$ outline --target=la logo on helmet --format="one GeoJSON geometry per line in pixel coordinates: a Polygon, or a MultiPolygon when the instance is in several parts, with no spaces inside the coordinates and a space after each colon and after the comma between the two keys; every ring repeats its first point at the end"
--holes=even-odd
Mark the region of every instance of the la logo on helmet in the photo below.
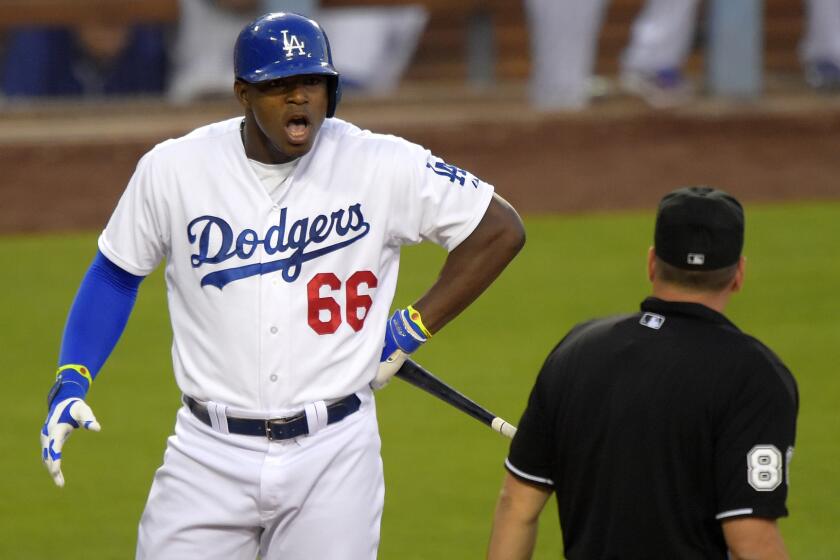
{"type": "Polygon", "coordinates": [[[299,52],[297,54],[302,56],[306,54],[304,50],[305,43],[300,42],[296,35],[292,35],[289,39],[288,30],[282,30],[281,32],[283,37],[284,49],[287,58],[291,58],[295,49],[299,52]]]}

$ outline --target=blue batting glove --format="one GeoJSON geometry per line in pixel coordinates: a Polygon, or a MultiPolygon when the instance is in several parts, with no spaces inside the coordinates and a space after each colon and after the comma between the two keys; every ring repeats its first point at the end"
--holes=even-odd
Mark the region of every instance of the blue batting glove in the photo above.
{"type": "Polygon", "coordinates": [[[411,354],[427,341],[431,334],[423,324],[420,313],[411,306],[409,308],[397,310],[389,320],[386,328],[384,344],[380,359],[380,364],[375,378],[370,384],[372,388],[377,390],[382,388],[388,383],[390,379],[399,369],[407,358],[411,354]]]}
{"type": "Polygon", "coordinates": [[[45,422],[41,430],[40,437],[42,460],[57,486],[64,487],[64,479],[61,469],[62,450],[64,443],[75,429],[81,427],[87,430],[98,432],[102,429],[89,406],[83,400],[90,385],[91,378],[85,367],[75,366],[71,369],[59,369],[59,374],[48,396],[49,411],[45,422]]]}

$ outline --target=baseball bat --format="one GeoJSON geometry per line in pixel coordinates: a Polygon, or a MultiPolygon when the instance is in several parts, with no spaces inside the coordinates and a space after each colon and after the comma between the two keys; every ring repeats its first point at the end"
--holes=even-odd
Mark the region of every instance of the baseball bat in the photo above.
{"type": "Polygon", "coordinates": [[[468,398],[412,360],[407,359],[397,372],[396,376],[438,398],[490,427],[495,431],[509,438],[513,438],[516,432],[516,428],[508,422],[497,416],[468,398]]]}

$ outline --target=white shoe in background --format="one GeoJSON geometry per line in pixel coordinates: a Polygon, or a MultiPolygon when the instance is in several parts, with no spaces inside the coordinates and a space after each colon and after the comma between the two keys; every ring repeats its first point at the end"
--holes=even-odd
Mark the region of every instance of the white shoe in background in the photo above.
{"type": "Polygon", "coordinates": [[[657,109],[675,107],[685,104],[692,100],[694,93],[693,87],[683,75],[679,69],[670,68],[654,72],[644,72],[633,70],[623,72],[620,80],[622,89],[626,92],[640,97],[650,106],[657,109]]]}

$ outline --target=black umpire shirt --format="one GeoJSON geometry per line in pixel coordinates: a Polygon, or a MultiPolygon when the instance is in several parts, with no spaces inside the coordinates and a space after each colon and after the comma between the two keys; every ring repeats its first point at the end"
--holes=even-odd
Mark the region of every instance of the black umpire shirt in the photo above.
{"type": "Polygon", "coordinates": [[[798,399],[795,379],[777,356],[756,339],[743,333],[721,314],[703,305],[646,298],[640,313],[600,319],[575,326],[549,355],[538,377],[505,464],[510,473],[522,480],[555,489],[567,559],[703,559],[728,557],[720,520],[741,516],[775,518],[786,516],[787,470],[793,450],[798,399]]]}

